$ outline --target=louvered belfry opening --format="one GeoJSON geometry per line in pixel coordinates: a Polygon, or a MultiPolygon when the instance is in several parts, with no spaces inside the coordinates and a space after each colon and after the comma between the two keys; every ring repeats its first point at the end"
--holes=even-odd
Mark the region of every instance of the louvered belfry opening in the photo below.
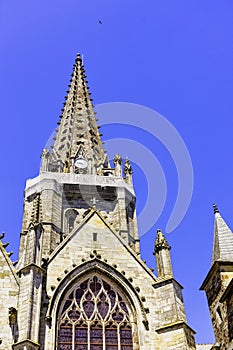
{"type": "Polygon", "coordinates": [[[135,333],[136,328],[129,302],[124,298],[123,293],[119,292],[117,288],[107,282],[100,276],[94,275],[88,279],[73,286],[66,295],[62,302],[58,319],[58,339],[57,350],[133,350],[133,333],[135,333]]]}

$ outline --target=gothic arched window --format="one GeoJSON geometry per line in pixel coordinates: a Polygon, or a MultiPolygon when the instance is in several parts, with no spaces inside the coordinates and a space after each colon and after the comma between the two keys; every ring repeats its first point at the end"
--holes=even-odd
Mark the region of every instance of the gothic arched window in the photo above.
{"type": "Polygon", "coordinates": [[[58,335],[57,350],[133,350],[133,334],[135,331],[135,324],[132,319],[132,313],[127,302],[115,287],[111,285],[98,276],[93,276],[83,282],[76,284],[67,294],[62,302],[58,319],[58,335]]]}

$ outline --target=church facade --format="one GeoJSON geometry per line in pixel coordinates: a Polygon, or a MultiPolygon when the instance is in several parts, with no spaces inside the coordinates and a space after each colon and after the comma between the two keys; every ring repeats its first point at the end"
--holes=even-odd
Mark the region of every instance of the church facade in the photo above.
{"type": "MultiPolygon", "coordinates": [[[[192,350],[197,349],[194,338],[194,332],[187,323],[182,293],[182,287],[173,276],[169,245],[161,230],[157,231],[154,250],[157,266],[157,274],[147,267],[140,255],[140,245],[135,208],[135,195],[132,180],[132,168],[128,158],[123,162],[120,154],[115,154],[114,167],[110,165],[107,154],[104,150],[95,116],[83,65],[80,54],[76,59],[67,95],[51,149],[44,149],[41,156],[40,174],[36,178],[28,180],[25,188],[24,210],[18,263],[14,264],[6,250],[6,244],[0,241],[0,349],[9,350],[160,350],[192,350]]],[[[211,349],[232,349],[233,310],[232,306],[233,246],[232,234],[215,207],[215,247],[212,267],[202,286],[206,291],[216,337],[216,344],[211,349]]]]}

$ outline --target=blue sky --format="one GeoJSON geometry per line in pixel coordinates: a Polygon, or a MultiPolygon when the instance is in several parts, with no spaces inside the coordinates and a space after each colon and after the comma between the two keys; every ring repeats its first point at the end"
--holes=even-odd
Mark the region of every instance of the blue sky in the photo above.
{"type": "MultiPolygon", "coordinates": [[[[0,71],[1,105],[1,175],[0,190],[1,194],[0,229],[6,232],[6,240],[11,242],[9,249],[15,251],[13,258],[17,259],[17,250],[21,225],[25,180],[38,174],[41,151],[56,126],[77,51],[84,55],[84,62],[92,95],[95,104],[110,102],[128,102],[143,105],[159,112],[177,129],[190,153],[194,172],[194,187],[192,200],[186,215],[180,224],[167,238],[172,247],[172,257],[175,277],[183,285],[188,322],[197,332],[196,340],[200,343],[211,342],[213,338],[207,306],[204,293],[198,290],[210,267],[213,232],[213,218],[212,203],[216,202],[227,223],[233,228],[232,203],[233,192],[232,129],[233,100],[232,95],[233,73],[233,1],[202,0],[178,1],[101,0],[89,1],[70,0],[30,1],[2,0],[0,4],[0,39],[1,61],[0,71]]],[[[168,187],[164,210],[152,229],[141,239],[143,259],[147,260],[149,266],[154,267],[153,247],[156,229],[160,228],[164,231],[175,202],[178,185],[176,169],[170,155],[163,144],[144,131],[129,127],[117,126],[113,128],[109,125],[102,128],[104,139],[121,138],[132,138],[149,149],[156,155],[164,171],[168,187]]],[[[137,196],[138,213],[142,209],[146,199],[146,176],[136,165],[134,177],[137,196]]]]}

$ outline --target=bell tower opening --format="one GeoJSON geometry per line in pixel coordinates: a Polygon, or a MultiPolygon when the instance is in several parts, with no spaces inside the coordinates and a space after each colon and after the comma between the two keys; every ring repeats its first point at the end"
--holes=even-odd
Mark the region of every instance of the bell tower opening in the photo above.
{"type": "Polygon", "coordinates": [[[65,225],[64,230],[68,233],[69,233],[73,230],[75,225],[75,221],[77,217],[79,214],[77,210],[68,208],[65,212],[65,225]]]}

